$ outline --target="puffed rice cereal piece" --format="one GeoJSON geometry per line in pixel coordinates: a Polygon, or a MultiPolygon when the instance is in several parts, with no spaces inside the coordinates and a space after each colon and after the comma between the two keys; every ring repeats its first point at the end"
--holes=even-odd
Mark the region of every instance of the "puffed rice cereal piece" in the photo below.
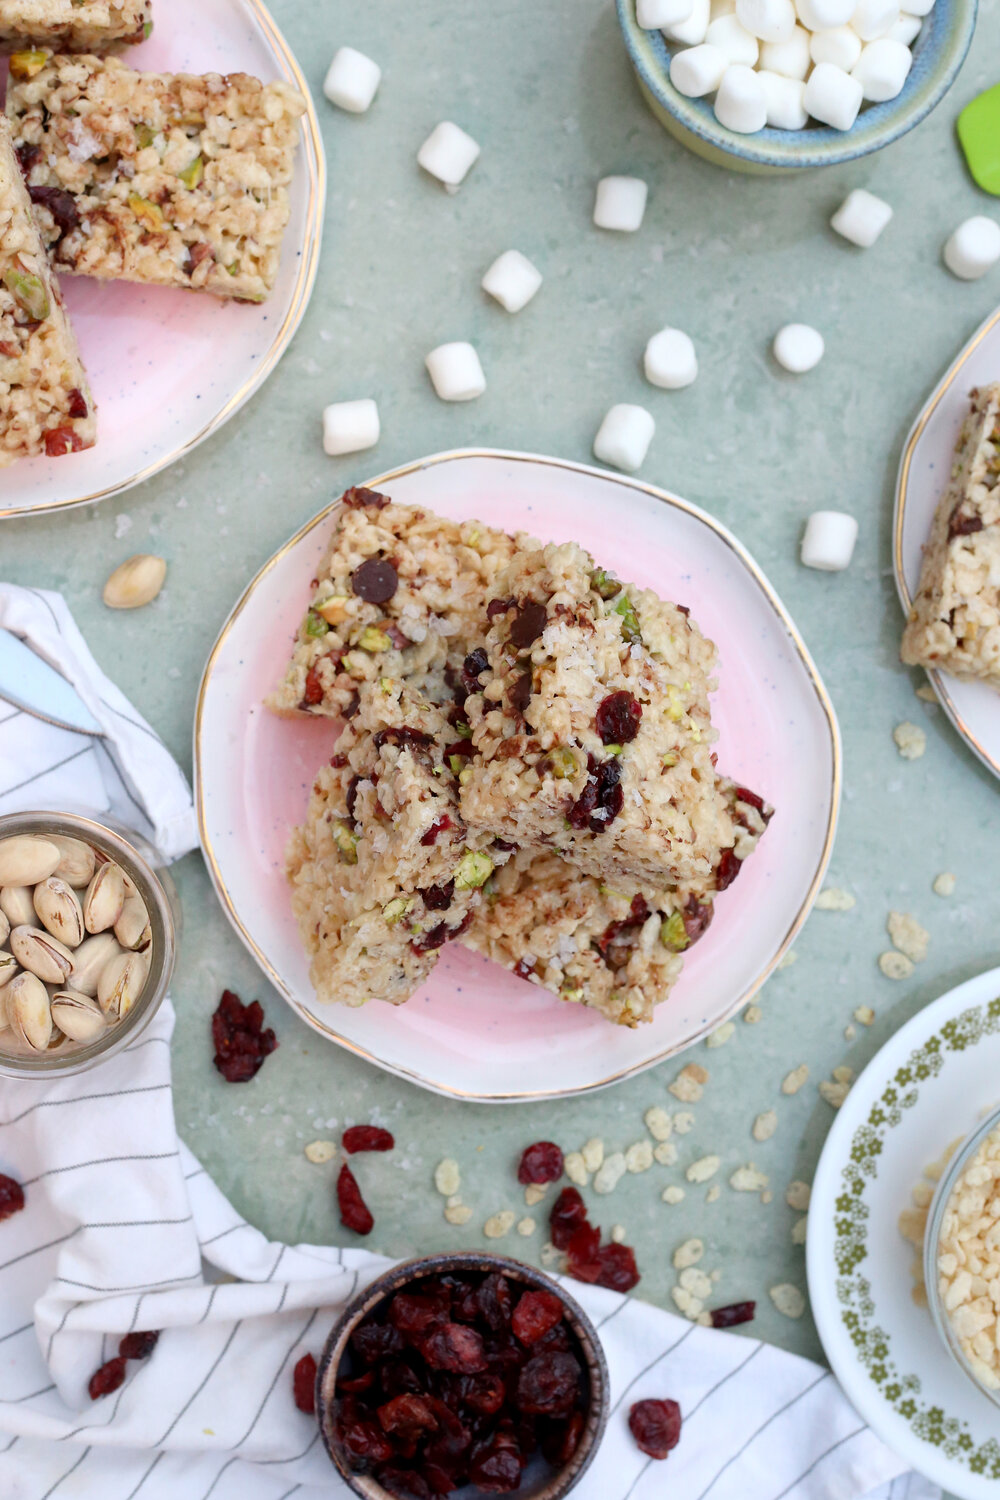
{"type": "Polygon", "coordinates": [[[797,1212],[806,1212],[809,1208],[811,1196],[811,1186],[802,1180],[794,1180],[788,1185],[785,1195],[785,1200],[788,1206],[797,1212]]]}
{"type": "Polygon", "coordinates": [[[688,1166],[685,1174],[688,1181],[700,1183],[707,1181],[716,1174],[721,1164],[721,1158],[717,1155],[709,1154],[697,1160],[688,1166]]]}
{"type": "Polygon", "coordinates": [[[330,1161],[336,1156],[338,1147],[335,1142],[327,1140],[316,1140],[306,1145],[304,1149],[305,1156],[311,1163],[320,1165],[330,1161]]]}
{"type": "Polygon", "coordinates": [[[678,1150],[673,1141],[664,1141],[656,1145],[653,1152],[653,1156],[657,1163],[667,1166],[675,1165],[678,1160],[678,1150]]]}
{"type": "Polygon", "coordinates": [[[457,1161],[452,1158],[445,1158],[438,1164],[434,1174],[435,1187],[440,1194],[447,1198],[459,1192],[461,1182],[460,1168],[457,1161]]]}
{"type": "Polygon", "coordinates": [[[942,897],[950,897],[954,892],[956,885],[956,878],[954,874],[950,872],[941,872],[935,879],[933,883],[933,889],[936,894],[942,897]]]}
{"type": "Polygon", "coordinates": [[[564,1172],[571,1182],[580,1187],[585,1187],[589,1184],[590,1176],[587,1170],[583,1156],[581,1152],[569,1152],[564,1159],[564,1172]]]}
{"type": "Polygon", "coordinates": [[[581,1153],[586,1167],[589,1172],[596,1172],[603,1164],[605,1152],[604,1143],[601,1138],[592,1138],[583,1145],[581,1153]]]}
{"type": "Polygon", "coordinates": [[[625,1154],[621,1152],[615,1152],[605,1158],[593,1179],[593,1188],[595,1192],[602,1195],[611,1193],[627,1170],[625,1154]]]}
{"type": "Polygon", "coordinates": [[[675,1250],[672,1260],[674,1268],[680,1270],[697,1265],[704,1256],[704,1244],[699,1238],[690,1238],[684,1242],[675,1250]]]}
{"type": "Polygon", "coordinates": [[[537,1206],[545,1197],[548,1189],[548,1184],[530,1184],[525,1187],[524,1197],[526,1206],[531,1207],[537,1206]]]}
{"type": "Polygon", "coordinates": [[[669,1205],[673,1206],[683,1201],[685,1197],[685,1190],[681,1187],[677,1185],[671,1185],[664,1189],[661,1195],[662,1200],[669,1205]]]}
{"type": "Polygon", "coordinates": [[[805,1084],[809,1076],[809,1069],[807,1064],[803,1063],[788,1073],[782,1082],[781,1087],[782,1093],[789,1096],[796,1094],[805,1084]]]}
{"type": "Polygon", "coordinates": [[[668,1087],[669,1092],[682,1102],[689,1103],[698,1102],[703,1096],[704,1086],[709,1080],[709,1072],[699,1064],[692,1063],[685,1066],[668,1087]]]}
{"type": "Polygon", "coordinates": [[[731,1020],[718,1028],[706,1038],[706,1047],[715,1049],[724,1045],[732,1038],[735,1031],[735,1024],[731,1020]]]}
{"type": "Polygon", "coordinates": [[[908,721],[904,721],[895,727],[893,731],[893,738],[901,757],[908,760],[914,760],[924,755],[926,748],[926,734],[924,730],[908,721]]]}
{"type": "Polygon", "coordinates": [[[815,902],[815,909],[833,911],[848,911],[856,906],[856,898],[851,892],[837,887],[828,887],[821,891],[815,902]]]}
{"type": "Polygon", "coordinates": [[[880,955],[878,959],[878,966],[885,977],[894,980],[904,980],[910,977],[914,971],[914,965],[908,957],[898,951],[890,950],[880,955]]]}
{"type": "Polygon", "coordinates": [[[769,1295],[777,1311],[788,1318],[797,1319],[801,1317],[805,1310],[805,1299],[801,1291],[793,1285],[788,1283],[783,1283],[769,1289],[769,1295]]]}
{"type": "Polygon", "coordinates": [[[738,1192],[761,1192],[768,1186],[769,1177],[757,1169],[752,1162],[737,1169],[729,1179],[729,1186],[738,1192]]]}
{"type": "Polygon", "coordinates": [[[673,1121],[671,1115],[659,1105],[648,1108],[644,1115],[644,1122],[651,1136],[658,1142],[665,1142],[670,1138],[673,1128],[673,1121]]]}
{"type": "Polygon", "coordinates": [[[643,1139],[628,1147],[625,1153],[626,1170],[630,1173],[641,1173],[649,1170],[653,1163],[653,1149],[648,1139],[643,1139]]]}
{"type": "Polygon", "coordinates": [[[887,931],[894,946],[914,963],[920,963],[926,959],[929,941],[929,933],[916,920],[911,914],[891,910],[887,920],[887,931]]]}
{"type": "Polygon", "coordinates": [[[778,1120],[777,1112],[772,1108],[761,1113],[755,1118],[752,1129],[753,1138],[759,1142],[766,1141],[774,1135],[777,1128],[778,1120]]]}
{"type": "Polygon", "coordinates": [[[791,1234],[792,1243],[798,1246],[806,1244],[808,1225],[808,1215],[804,1215],[796,1221],[792,1227],[791,1234]]]}
{"type": "Polygon", "coordinates": [[[511,1210],[503,1210],[491,1215],[486,1221],[483,1227],[483,1233],[488,1238],[495,1239],[504,1237],[514,1224],[517,1215],[511,1210]]]}
{"type": "Polygon", "coordinates": [[[674,1119],[674,1130],[679,1135],[685,1135],[689,1133],[693,1130],[695,1123],[695,1117],[693,1113],[689,1111],[682,1111],[677,1113],[674,1119]]]}

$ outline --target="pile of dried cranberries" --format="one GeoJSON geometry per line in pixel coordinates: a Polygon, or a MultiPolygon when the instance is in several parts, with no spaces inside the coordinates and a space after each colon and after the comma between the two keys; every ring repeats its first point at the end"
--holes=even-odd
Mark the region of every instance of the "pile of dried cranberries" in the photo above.
{"type": "Polygon", "coordinates": [[[435,1276],[415,1281],[382,1303],[355,1329],[337,1378],[333,1419],[336,1438],[352,1470],[371,1474],[389,1493],[404,1500],[427,1500],[470,1484],[493,1494],[518,1490],[523,1469],[537,1451],[556,1470],[565,1466],[578,1446],[586,1421],[589,1385],[580,1344],[566,1320],[562,1301],[549,1290],[527,1288],[497,1273],[435,1276]]]}

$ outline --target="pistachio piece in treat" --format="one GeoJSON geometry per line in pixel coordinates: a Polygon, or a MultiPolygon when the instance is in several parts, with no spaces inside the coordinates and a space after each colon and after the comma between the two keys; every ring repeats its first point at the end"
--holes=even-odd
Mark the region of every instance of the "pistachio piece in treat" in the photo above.
{"type": "Polygon", "coordinates": [[[116,609],[131,609],[147,605],[158,595],[164,583],[167,566],[165,560],[154,555],[140,554],[129,558],[115,569],[105,584],[102,597],[106,606],[116,609]]]}
{"type": "Polygon", "coordinates": [[[71,949],[79,946],[85,935],[82,907],[79,899],[67,882],[55,876],[51,876],[35,886],[33,894],[34,909],[44,928],[71,949]]]}
{"type": "Polygon", "coordinates": [[[74,1041],[85,1043],[92,1041],[106,1029],[107,1023],[96,999],[72,989],[63,989],[53,992],[50,1008],[53,1022],[65,1036],[74,1041]]]}
{"type": "Polygon", "coordinates": [[[111,1021],[124,1019],[131,1010],[140,995],[148,975],[149,963],[145,955],[133,952],[120,954],[111,960],[102,972],[98,984],[98,999],[104,1015],[111,1021]]]}
{"type": "Polygon", "coordinates": [[[73,989],[89,997],[97,996],[100,976],[111,961],[120,954],[119,944],[111,932],[104,932],[87,938],[73,953],[73,967],[70,981],[73,989]]]}
{"type": "Polygon", "coordinates": [[[85,888],[93,877],[96,866],[96,859],[94,851],[91,846],[79,839],[52,834],[51,841],[59,850],[60,860],[53,874],[75,889],[85,888]]]}
{"type": "Polygon", "coordinates": [[[53,874],[59,862],[59,851],[55,844],[44,838],[34,835],[17,835],[0,841],[0,887],[16,886],[31,886],[53,874]]]}
{"type": "Polygon", "coordinates": [[[10,947],[13,954],[22,967],[46,983],[63,984],[68,980],[73,968],[72,952],[61,942],[46,931],[32,926],[22,925],[12,929],[10,937],[10,947]]]}
{"type": "Polygon", "coordinates": [[[37,274],[12,267],[3,272],[3,282],[13,299],[27,316],[34,322],[43,322],[49,315],[52,308],[43,280],[37,274]]]}
{"type": "Polygon", "coordinates": [[[162,211],[158,205],[136,193],[129,193],[127,201],[129,207],[136,218],[145,230],[152,233],[158,233],[163,231],[165,227],[165,221],[162,211]]]}
{"type": "Polygon", "coordinates": [[[11,928],[11,924],[4,913],[0,910],[0,949],[6,944],[11,928]]]}
{"type": "Polygon", "coordinates": [[[150,940],[151,934],[146,906],[138,894],[127,895],[120,915],[114,926],[114,933],[117,940],[123,948],[132,950],[145,948],[150,940]]]}
{"type": "Polygon", "coordinates": [[[6,987],[5,998],[10,1025],[16,1037],[33,1050],[43,1051],[47,1048],[52,1036],[52,1021],[48,994],[42,981],[32,973],[21,973],[6,987]]]}
{"type": "Polygon", "coordinates": [[[17,51],[12,53],[9,59],[9,70],[12,77],[20,81],[29,80],[44,68],[49,59],[49,52],[39,49],[17,51]]]}
{"type": "Polygon", "coordinates": [[[87,889],[82,908],[86,930],[92,934],[100,933],[114,926],[122,912],[126,896],[124,872],[115,862],[110,860],[99,866],[87,889]]]}
{"type": "Polygon", "coordinates": [[[456,891],[477,889],[483,886],[493,870],[493,863],[489,856],[482,852],[467,850],[459,861],[454,878],[456,891]]]}
{"type": "Polygon", "coordinates": [[[28,886],[18,885],[7,885],[0,888],[0,909],[8,921],[11,928],[21,925],[32,925],[35,916],[31,890],[28,886]]]}

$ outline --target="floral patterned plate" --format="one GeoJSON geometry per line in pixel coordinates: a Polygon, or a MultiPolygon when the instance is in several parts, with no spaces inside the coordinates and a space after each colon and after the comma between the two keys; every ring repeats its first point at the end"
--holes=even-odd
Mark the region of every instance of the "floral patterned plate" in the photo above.
{"type": "Polygon", "coordinates": [[[915,1254],[900,1234],[897,1221],[926,1165],[938,1160],[950,1142],[973,1129],[983,1109],[997,1103],[1000,1050],[1000,969],[993,969],[950,991],[904,1026],[878,1053],[852,1088],[828,1137],[814,1180],[807,1247],[808,1281],[816,1325],[833,1370],[859,1414],[885,1442],[923,1474],[963,1500],[995,1500],[1000,1490],[1000,1446],[996,1406],[969,1381],[939,1340],[927,1309],[913,1302],[910,1266],[915,1254]]]}

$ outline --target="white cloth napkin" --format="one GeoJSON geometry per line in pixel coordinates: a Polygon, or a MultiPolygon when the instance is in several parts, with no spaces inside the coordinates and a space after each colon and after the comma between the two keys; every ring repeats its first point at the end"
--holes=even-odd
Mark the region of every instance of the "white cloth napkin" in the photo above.
{"type": "MultiPolygon", "coordinates": [[[[96,1071],[49,1085],[0,1083],[0,1168],[24,1184],[26,1209],[0,1224],[0,1496],[12,1500],[286,1500],[348,1495],[323,1450],[314,1421],[294,1408],[292,1368],[305,1351],[318,1355],[339,1307],[390,1263],[363,1250],[273,1244],[239,1216],[175,1135],[168,1048],[174,1017],[168,1002],[143,1038],[96,1071]],[[131,1365],[125,1386],[94,1403],[87,1398],[87,1380],[129,1330],[164,1330],[151,1358],[131,1365]]],[[[868,1430],[823,1368],[755,1340],[699,1327],[630,1297],[568,1281],[599,1330],[611,1373],[611,1417],[600,1452],[575,1493],[583,1500],[655,1500],[668,1484],[673,1500],[853,1500],[880,1488],[881,1500],[937,1500],[939,1491],[919,1480],[868,1430]],[[638,1451],[626,1427],[630,1404],[645,1396],[671,1396],[682,1405],[682,1441],[664,1464],[638,1451]]]]}
{"type": "Polygon", "coordinates": [[[28,810],[68,810],[111,815],[149,840],[168,862],[197,847],[198,835],[190,791],[181,771],[157,735],[114,684],[100,671],[60,594],[0,582],[0,625],[19,637],[71,682],[104,731],[103,737],[56,728],[0,700],[0,813],[28,810]]]}

